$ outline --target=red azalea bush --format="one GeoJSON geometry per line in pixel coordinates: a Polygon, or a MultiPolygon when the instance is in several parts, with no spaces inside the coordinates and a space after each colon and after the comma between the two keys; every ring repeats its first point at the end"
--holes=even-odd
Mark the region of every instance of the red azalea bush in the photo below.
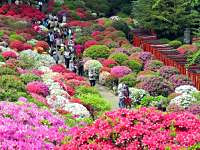
{"type": "Polygon", "coordinates": [[[111,71],[111,75],[116,78],[121,78],[125,76],[126,75],[130,74],[132,72],[131,69],[125,66],[116,66],[112,68],[111,71]]]}
{"type": "Polygon", "coordinates": [[[90,41],[86,41],[84,45],[85,50],[86,49],[92,46],[93,45],[98,45],[98,42],[94,40],[88,40],[90,41]]]}
{"type": "Polygon", "coordinates": [[[99,31],[93,31],[95,32],[91,32],[93,33],[91,34],[93,38],[94,38],[102,33],[99,31]]]}
{"type": "Polygon", "coordinates": [[[11,51],[4,51],[6,52],[2,52],[1,55],[6,59],[13,58],[17,58],[17,54],[15,52],[11,51]]]}
{"type": "Polygon", "coordinates": [[[65,69],[64,65],[60,64],[54,64],[56,65],[52,65],[50,68],[53,72],[64,73],[68,72],[66,68],[65,69]]]}
{"type": "Polygon", "coordinates": [[[22,45],[22,49],[24,50],[33,49],[32,45],[25,43],[22,45]]]}
{"type": "Polygon", "coordinates": [[[104,67],[107,67],[111,68],[118,65],[118,64],[115,60],[111,59],[107,59],[102,62],[102,63],[104,67]]]}
{"type": "Polygon", "coordinates": [[[29,93],[33,93],[44,96],[45,97],[49,95],[49,90],[48,86],[43,83],[44,82],[36,81],[32,81],[34,82],[29,82],[27,85],[26,89],[29,93]]]}
{"type": "Polygon", "coordinates": [[[165,114],[152,108],[148,109],[143,107],[142,109],[135,111],[124,109],[116,110],[118,111],[108,112],[103,116],[95,121],[92,125],[77,129],[70,133],[69,137],[66,139],[70,139],[67,144],[63,145],[55,150],[82,150],[86,149],[105,150],[119,150],[123,149],[130,150],[141,150],[148,149],[152,150],[181,149],[185,149],[196,144],[200,142],[200,120],[196,116],[189,113],[181,112],[183,113],[173,113],[165,114]]]}
{"type": "Polygon", "coordinates": [[[11,41],[9,45],[10,48],[15,49],[18,51],[22,51],[23,49],[23,45],[24,43],[20,41],[16,40],[12,41],[11,41]]]}
{"type": "Polygon", "coordinates": [[[74,96],[75,95],[75,91],[72,87],[68,86],[65,86],[65,89],[70,96],[74,96]]]}
{"type": "Polygon", "coordinates": [[[36,43],[36,47],[41,47],[45,50],[47,50],[49,47],[48,43],[44,41],[39,41],[36,43]]]}
{"type": "Polygon", "coordinates": [[[67,85],[75,89],[76,87],[81,86],[89,86],[89,84],[85,81],[80,81],[75,79],[71,79],[66,81],[66,85],[67,85]]]}

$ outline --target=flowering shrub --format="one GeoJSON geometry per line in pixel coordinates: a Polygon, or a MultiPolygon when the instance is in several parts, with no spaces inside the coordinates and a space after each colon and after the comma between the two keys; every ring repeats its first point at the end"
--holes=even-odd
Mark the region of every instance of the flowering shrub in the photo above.
{"type": "Polygon", "coordinates": [[[126,54],[122,53],[113,53],[115,54],[111,54],[109,57],[109,59],[113,59],[114,60],[118,63],[121,64],[125,61],[128,60],[128,56],[126,54]]]}
{"type": "Polygon", "coordinates": [[[102,71],[99,76],[99,82],[101,85],[105,85],[105,84],[107,80],[111,75],[110,73],[106,71],[102,71]]]}
{"type": "Polygon", "coordinates": [[[32,149],[39,150],[45,147],[45,149],[49,150],[54,148],[56,144],[60,144],[64,136],[66,128],[64,121],[56,116],[52,115],[51,113],[46,110],[39,109],[35,104],[19,102],[18,104],[5,102],[1,102],[0,105],[0,117],[2,121],[1,123],[1,127],[5,129],[1,132],[1,138],[3,139],[1,143],[1,149],[32,149]]]}
{"type": "Polygon", "coordinates": [[[129,86],[130,87],[134,87],[135,86],[137,82],[136,75],[135,73],[130,73],[132,74],[129,74],[121,78],[120,77],[120,82],[122,82],[129,86]]]}
{"type": "Polygon", "coordinates": [[[142,82],[139,84],[139,88],[143,89],[149,92],[151,96],[158,96],[160,95],[167,96],[171,93],[173,92],[173,88],[169,82],[164,79],[160,77],[152,77],[148,79],[147,80],[142,82]]]}
{"type": "Polygon", "coordinates": [[[168,79],[172,76],[175,75],[179,74],[179,72],[175,67],[169,66],[164,66],[160,68],[159,71],[160,74],[163,78],[168,79]]]}
{"type": "Polygon", "coordinates": [[[140,52],[139,54],[139,58],[145,63],[150,60],[154,58],[153,57],[151,53],[149,52],[140,52]]]}
{"type": "Polygon", "coordinates": [[[9,46],[11,47],[9,48],[16,49],[18,51],[22,51],[23,49],[23,42],[16,40],[12,41],[11,41],[9,46]]]}
{"type": "Polygon", "coordinates": [[[125,76],[126,75],[130,74],[131,73],[131,69],[125,66],[116,66],[112,68],[111,71],[111,75],[116,78],[121,78],[125,76]]]}
{"type": "Polygon", "coordinates": [[[118,65],[116,61],[112,59],[105,59],[102,63],[104,67],[107,67],[111,68],[118,65]]]}
{"type": "Polygon", "coordinates": [[[195,45],[183,45],[177,49],[181,54],[189,54],[194,52],[198,50],[198,47],[195,45]]]}
{"type": "Polygon", "coordinates": [[[32,45],[25,43],[24,43],[22,47],[23,51],[24,50],[32,49],[33,48],[32,45]]]}
{"type": "Polygon", "coordinates": [[[197,91],[196,87],[188,85],[181,85],[183,86],[178,86],[180,87],[175,88],[175,93],[182,94],[193,94],[194,92],[198,92],[198,89],[197,91]]]}
{"type": "Polygon", "coordinates": [[[156,60],[151,60],[147,62],[144,67],[144,70],[148,70],[155,71],[159,70],[160,68],[164,66],[164,63],[160,61],[156,60]]]}
{"type": "Polygon", "coordinates": [[[183,112],[184,113],[176,113],[164,114],[161,112],[151,109],[143,108],[137,111],[132,111],[124,109],[119,110],[111,112],[107,112],[104,116],[95,121],[92,125],[81,128],[75,131],[71,132],[71,136],[69,135],[68,139],[70,139],[67,144],[64,145],[59,148],[61,150],[67,150],[90,149],[94,149],[98,150],[103,149],[111,149],[115,150],[120,149],[124,149],[141,150],[146,148],[149,149],[158,149],[163,150],[167,148],[172,149],[183,149],[198,143],[200,134],[199,130],[200,120],[195,116],[191,114],[183,112]]]}
{"type": "Polygon", "coordinates": [[[13,58],[17,58],[17,54],[13,51],[4,51],[6,52],[2,52],[1,55],[6,59],[13,58]]]}
{"type": "Polygon", "coordinates": [[[67,71],[65,67],[61,64],[56,64],[50,67],[50,69],[54,72],[62,73],[66,73],[67,71]]]}
{"type": "Polygon", "coordinates": [[[189,107],[187,110],[189,112],[195,115],[200,115],[200,105],[198,104],[193,104],[190,106],[189,107]]]}
{"type": "Polygon", "coordinates": [[[93,40],[88,40],[90,41],[86,41],[84,45],[85,50],[86,49],[94,45],[98,45],[97,41],[93,40]]]}
{"type": "Polygon", "coordinates": [[[89,57],[93,58],[91,59],[103,58],[107,58],[109,55],[110,54],[110,50],[107,46],[103,45],[94,45],[90,47],[86,49],[85,48],[84,55],[84,56],[89,57]]]}
{"type": "Polygon", "coordinates": [[[41,80],[42,79],[38,76],[34,74],[29,74],[31,73],[27,74],[29,73],[20,75],[20,79],[26,84],[30,82],[35,81],[41,80]]]}
{"type": "Polygon", "coordinates": [[[46,86],[48,85],[46,85],[42,82],[38,81],[35,81],[28,83],[26,88],[29,93],[34,93],[47,97],[45,96],[49,95],[49,88],[46,86]]]}
{"type": "Polygon", "coordinates": [[[129,88],[130,93],[130,97],[133,101],[135,104],[140,104],[141,101],[144,97],[149,96],[151,95],[146,91],[142,89],[133,88],[129,88]]]}
{"type": "Polygon", "coordinates": [[[112,51],[112,53],[123,53],[127,55],[129,55],[129,53],[126,49],[122,48],[113,48],[112,51]]]}
{"type": "Polygon", "coordinates": [[[111,72],[111,68],[107,67],[102,67],[100,70],[100,72],[105,72],[103,71],[108,72],[110,73],[111,72]]]}
{"type": "Polygon", "coordinates": [[[102,65],[99,61],[95,60],[88,60],[84,65],[84,70],[90,70],[88,69],[92,68],[96,70],[100,70],[98,69],[102,68],[102,65]]]}
{"type": "Polygon", "coordinates": [[[174,88],[178,87],[182,85],[193,85],[192,81],[186,76],[182,75],[174,75],[170,77],[169,80],[173,85],[174,88]]]}
{"type": "Polygon", "coordinates": [[[44,41],[37,41],[36,46],[37,47],[41,47],[45,50],[47,50],[49,47],[48,43],[44,41]]]}
{"type": "Polygon", "coordinates": [[[143,65],[137,62],[138,61],[130,60],[126,60],[128,61],[124,61],[123,64],[125,66],[129,67],[133,72],[138,73],[140,70],[141,72],[142,66],[143,65]]]}

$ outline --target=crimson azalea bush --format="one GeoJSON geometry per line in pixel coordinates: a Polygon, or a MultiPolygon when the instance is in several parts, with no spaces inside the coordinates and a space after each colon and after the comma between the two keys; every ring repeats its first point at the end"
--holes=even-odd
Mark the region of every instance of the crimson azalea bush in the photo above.
{"type": "Polygon", "coordinates": [[[2,52],[1,55],[4,56],[2,57],[6,59],[13,58],[17,58],[17,54],[13,51],[4,51],[6,52],[2,52]]]}
{"type": "Polygon", "coordinates": [[[52,65],[50,68],[53,72],[64,73],[68,72],[66,68],[61,64],[54,64],[56,65],[52,65]]]}
{"type": "Polygon", "coordinates": [[[194,52],[198,50],[198,47],[196,45],[192,45],[186,44],[187,45],[183,45],[180,47],[176,49],[182,54],[189,54],[194,52]]]}
{"type": "Polygon", "coordinates": [[[142,109],[135,111],[125,109],[121,109],[116,111],[110,112],[105,113],[102,117],[96,120],[92,125],[72,130],[69,135],[65,138],[68,142],[55,150],[82,150],[86,149],[105,150],[116,150],[125,149],[130,150],[159,149],[159,150],[187,148],[196,144],[200,141],[200,120],[196,116],[189,113],[171,113],[165,114],[152,108],[148,109],[143,107],[142,109]]]}
{"type": "Polygon", "coordinates": [[[16,40],[12,41],[11,41],[9,45],[11,47],[9,48],[15,49],[19,51],[22,51],[23,49],[23,42],[16,40]]]}
{"type": "Polygon", "coordinates": [[[45,50],[47,50],[49,47],[48,43],[44,41],[39,41],[36,43],[36,47],[41,47],[45,50]]]}
{"type": "Polygon", "coordinates": [[[118,65],[116,61],[112,59],[105,59],[102,63],[104,67],[107,67],[111,68],[118,65]]]}
{"type": "Polygon", "coordinates": [[[38,81],[31,81],[33,82],[29,82],[26,87],[26,90],[30,93],[35,93],[41,95],[45,97],[49,95],[49,90],[48,86],[43,83],[44,82],[38,81]]]}
{"type": "MultiPolygon", "coordinates": [[[[44,148],[47,150],[53,149],[54,148],[56,144],[60,144],[64,136],[65,132],[67,128],[65,125],[64,120],[61,119],[46,110],[40,109],[34,104],[32,103],[20,102],[16,103],[2,102],[0,104],[0,119],[1,121],[0,126],[4,129],[0,132],[1,142],[1,149],[31,149],[40,150],[44,148]]],[[[18,98],[21,99],[23,98],[18,98]]]]}
{"type": "Polygon", "coordinates": [[[97,41],[93,40],[88,40],[90,41],[86,41],[84,45],[85,50],[86,49],[94,45],[98,45],[97,41]]]}
{"type": "Polygon", "coordinates": [[[111,71],[111,75],[116,78],[121,78],[125,76],[126,75],[130,74],[132,72],[131,69],[125,66],[116,66],[112,68],[111,71]]]}

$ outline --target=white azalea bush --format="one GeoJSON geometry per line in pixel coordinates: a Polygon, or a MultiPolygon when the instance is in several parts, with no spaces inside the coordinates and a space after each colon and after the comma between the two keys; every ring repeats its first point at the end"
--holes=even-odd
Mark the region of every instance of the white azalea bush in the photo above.
{"type": "Polygon", "coordinates": [[[135,103],[139,103],[142,99],[143,98],[146,96],[150,96],[150,94],[146,91],[142,89],[133,88],[129,88],[130,92],[130,97],[133,101],[135,103]]]}
{"type": "Polygon", "coordinates": [[[109,72],[105,71],[104,71],[100,73],[99,78],[99,82],[101,85],[105,85],[105,84],[107,80],[111,75],[109,72]]]}
{"type": "Polygon", "coordinates": [[[189,95],[195,92],[198,92],[197,88],[193,86],[189,85],[184,85],[180,86],[175,89],[175,93],[182,94],[189,94],[189,95]]]}

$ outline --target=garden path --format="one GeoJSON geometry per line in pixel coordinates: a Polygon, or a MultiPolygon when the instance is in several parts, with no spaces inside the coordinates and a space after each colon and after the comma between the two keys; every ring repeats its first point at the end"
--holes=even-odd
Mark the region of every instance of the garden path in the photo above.
{"type": "Polygon", "coordinates": [[[119,108],[118,103],[119,99],[118,101],[118,96],[116,96],[108,89],[104,86],[102,86],[98,84],[95,86],[102,96],[103,97],[110,102],[112,107],[110,108],[113,110],[115,110],[119,108]]]}

